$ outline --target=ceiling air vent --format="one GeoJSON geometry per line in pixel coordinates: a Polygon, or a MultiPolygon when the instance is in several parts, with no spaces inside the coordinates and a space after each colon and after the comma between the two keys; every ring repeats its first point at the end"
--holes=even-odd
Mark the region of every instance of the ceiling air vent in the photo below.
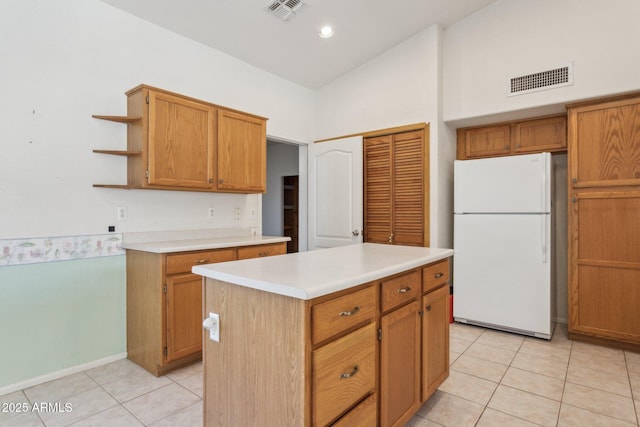
{"type": "Polygon", "coordinates": [[[573,79],[572,64],[554,69],[526,75],[510,78],[509,85],[508,95],[511,96],[560,87],[572,85],[573,79]]]}
{"type": "Polygon", "coordinates": [[[283,21],[289,20],[294,14],[303,4],[301,0],[274,0],[269,2],[266,8],[267,11],[271,14],[283,21]]]}

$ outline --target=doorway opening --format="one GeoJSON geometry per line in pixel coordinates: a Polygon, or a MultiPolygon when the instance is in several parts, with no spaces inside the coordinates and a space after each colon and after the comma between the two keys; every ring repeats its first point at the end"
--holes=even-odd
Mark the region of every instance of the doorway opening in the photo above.
{"type": "Polygon", "coordinates": [[[307,170],[307,144],[299,144],[267,137],[267,190],[261,197],[262,234],[268,236],[286,236],[291,237],[291,241],[287,243],[287,252],[307,251],[307,212],[306,208],[307,200],[306,178],[307,170]],[[295,189],[290,188],[292,177],[296,177],[295,189]],[[287,207],[293,205],[292,201],[296,202],[295,210],[287,207]]]}
{"type": "Polygon", "coordinates": [[[283,177],[283,203],[282,207],[283,211],[283,235],[292,238],[287,244],[287,253],[291,253],[298,252],[298,240],[299,228],[298,224],[299,220],[299,205],[298,201],[299,189],[299,178],[298,174],[293,176],[287,176],[283,177]]]}

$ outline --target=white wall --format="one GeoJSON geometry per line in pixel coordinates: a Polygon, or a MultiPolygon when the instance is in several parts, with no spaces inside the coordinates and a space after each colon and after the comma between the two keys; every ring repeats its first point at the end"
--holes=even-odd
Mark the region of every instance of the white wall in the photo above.
{"type": "Polygon", "coordinates": [[[450,134],[441,124],[439,111],[440,91],[440,49],[441,29],[437,26],[432,26],[318,90],[317,119],[317,139],[331,138],[351,134],[422,122],[430,122],[430,162],[431,246],[451,247],[450,225],[452,212],[447,199],[451,172],[448,163],[453,160],[450,149],[454,144],[450,134]]]}
{"type": "MultiPolygon", "coordinates": [[[[476,124],[464,119],[524,110],[520,116],[563,110],[564,104],[577,100],[631,91],[640,89],[640,58],[637,54],[640,50],[640,26],[638,22],[640,3],[636,0],[616,0],[612,1],[590,0],[501,0],[447,28],[444,34],[444,117],[445,121],[457,121],[461,124],[476,124]],[[573,62],[574,84],[567,87],[510,97],[506,95],[508,78],[555,68],[573,62]]],[[[501,117],[493,117],[494,122],[501,117]]]]}
{"type": "Polygon", "coordinates": [[[0,5],[0,54],[3,63],[0,69],[0,102],[2,154],[0,158],[0,195],[3,207],[0,211],[0,238],[105,233],[108,225],[116,225],[117,232],[254,226],[256,221],[244,216],[240,222],[233,219],[233,207],[250,208],[259,205],[258,196],[162,191],[101,189],[92,187],[92,183],[121,184],[126,183],[126,158],[92,153],[92,149],[124,149],[126,145],[126,125],[93,119],[91,114],[126,115],[126,91],[141,82],[233,108],[268,117],[267,130],[269,135],[309,143],[314,137],[315,93],[214,50],[158,27],[96,0],[67,0],[63,2],[40,0],[5,0],[0,5]],[[128,220],[116,223],[116,206],[128,207],[128,220]],[[216,220],[207,219],[207,207],[216,207],[216,220]]]}

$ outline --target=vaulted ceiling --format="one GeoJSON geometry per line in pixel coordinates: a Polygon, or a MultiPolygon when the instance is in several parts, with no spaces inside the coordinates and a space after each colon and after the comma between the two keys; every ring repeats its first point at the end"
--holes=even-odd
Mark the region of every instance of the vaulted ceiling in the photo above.
{"type": "Polygon", "coordinates": [[[216,0],[101,0],[109,4],[176,33],[228,54],[261,69],[311,89],[317,89],[433,24],[447,27],[497,0],[216,0]],[[330,38],[322,39],[317,35],[323,25],[331,25],[336,33],[330,38]],[[270,5],[280,17],[268,11],[270,5]],[[295,7],[290,10],[279,3],[295,7]],[[283,21],[282,14],[289,17],[283,21]]]}

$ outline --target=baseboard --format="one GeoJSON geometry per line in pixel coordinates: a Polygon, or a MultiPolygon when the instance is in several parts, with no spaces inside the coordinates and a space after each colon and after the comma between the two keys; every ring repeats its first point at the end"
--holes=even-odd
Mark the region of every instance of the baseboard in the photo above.
{"type": "Polygon", "coordinates": [[[120,360],[127,357],[127,353],[125,352],[79,365],[78,365],[30,379],[6,386],[0,387],[0,396],[31,387],[53,380],[72,374],[80,372],[120,360]]]}

